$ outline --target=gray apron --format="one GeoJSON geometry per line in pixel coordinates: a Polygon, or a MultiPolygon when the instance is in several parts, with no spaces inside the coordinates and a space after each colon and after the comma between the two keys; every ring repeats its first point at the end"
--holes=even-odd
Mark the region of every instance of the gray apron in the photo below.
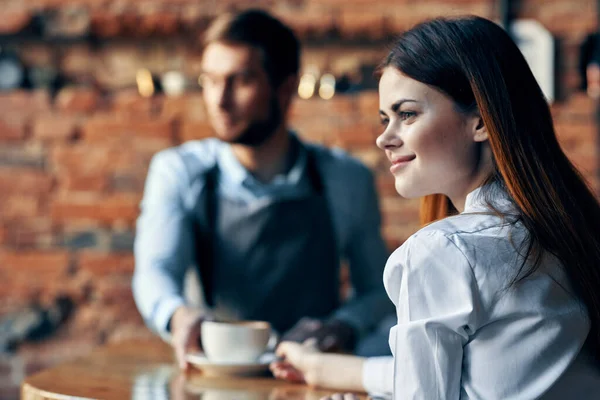
{"type": "Polygon", "coordinates": [[[305,197],[279,200],[248,206],[217,195],[219,167],[215,166],[204,175],[205,185],[195,209],[197,265],[205,301],[218,318],[237,320],[268,320],[278,332],[285,333],[302,317],[327,317],[340,305],[339,290],[339,260],[334,230],[321,178],[314,155],[307,148],[308,156],[304,179],[309,179],[312,187],[311,193],[305,197]]]}

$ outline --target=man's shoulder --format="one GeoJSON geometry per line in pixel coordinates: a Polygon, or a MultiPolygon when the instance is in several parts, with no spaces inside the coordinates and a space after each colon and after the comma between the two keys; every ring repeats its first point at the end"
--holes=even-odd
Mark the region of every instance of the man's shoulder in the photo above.
{"type": "Polygon", "coordinates": [[[160,151],[154,155],[152,162],[155,166],[164,169],[178,170],[192,176],[203,173],[213,167],[217,161],[218,154],[221,148],[222,144],[218,139],[212,138],[208,139],[189,141],[177,146],[171,147],[160,151]]]}
{"type": "Polygon", "coordinates": [[[352,180],[359,179],[372,179],[372,172],[364,163],[341,148],[335,147],[327,147],[319,144],[311,143],[305,143],[307,149],[314,155],[319,166],[324,169],[326,174],[331,173],[337,176],[346,177],[352,180]]]}

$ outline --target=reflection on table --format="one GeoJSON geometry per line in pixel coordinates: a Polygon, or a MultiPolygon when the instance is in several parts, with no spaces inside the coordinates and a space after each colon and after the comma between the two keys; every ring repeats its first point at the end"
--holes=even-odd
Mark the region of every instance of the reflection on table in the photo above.
{"type": "Polygon", "coordinates": [[[177,400],[192,399],[215,400],[316,400],[333,392],[326,390],[320,390],[276,380],[268,376],[256,377],[206,377],[196,370],[184,375],[175,367],[173,355],[168,345],[157,340],[149,341],[123,342],[99,348],[87,356],[52,368],[26,378],[22,384],[22,400],[73,398],[84,399],[113,399],[156,400],[170,399],[177,400]]]}

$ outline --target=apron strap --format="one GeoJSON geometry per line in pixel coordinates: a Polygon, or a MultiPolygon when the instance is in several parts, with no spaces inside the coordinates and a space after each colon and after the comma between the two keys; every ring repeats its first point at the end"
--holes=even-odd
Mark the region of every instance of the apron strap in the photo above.
{"type": "Polygon", "coordinates": [[[323,182],[323,178],[318,166],[316,155],[314,151],[307,147],[306,148],[307,159],[306,164],[306,169],[307,175],[312,186],[315,192],[320,195],[325,195],[325,186],[323,182]]]}
{"type": "Polygon", "coordinates": [[[207,306],[214,307],[214,297],[213,293],[214,281],[215,246],[216,218],[218,210],[218,203],[216,194],[218,182],[218,166],[216,165],[203,174],[205,185],[198,204],[198,211],[202,217],[195,216],[194,230],[196,246],[196,263],[204,295],[204,299],[207,306]]]}

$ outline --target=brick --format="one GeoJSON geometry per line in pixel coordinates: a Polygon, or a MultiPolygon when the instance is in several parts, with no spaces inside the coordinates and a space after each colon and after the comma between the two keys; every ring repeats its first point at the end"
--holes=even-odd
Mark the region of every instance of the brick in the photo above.
{"type": "Polygon", "coordinates": [[[50,100],[49,93],[43,90],[26,91],[24,90],[16,90],[4,93],[0,92],[0,110],[2,110],[3,115],[13,115],[30,116],[36,113],[50,110],[50,100]]]}
{"type": "Polygon", "coordinates": [[[312,119],[298,119],[291,122],[291,127],[299,136],[301,138],[306,141],[327,145],[331,142],[332,134],[330,118],[316,117],[312,119]]]}
{"type": "Polygon", "coordinates": [[[95,221],[101,223],[112,223],[118,221],[122,221],[128,224],[133,224],[139,212],[140,195],[134,195],[87,196],[70,196],[61,196],[53,201],[50,206],[50,211],[52,219],[58,222],[65,222],[73,220],[78,220],[95,221]]]}
{"type": "Polygon", "coordinates": [[[121,30],[120,22],[119,24],[116,13],[114,11],[102,10],[98,9],[93,11],[90,17],[91,31],[92,33],[101,37],[113,37],[119,34],[121,30]]]}
{"type": "Polygon", "coordinates": [[[65,141],[74,138],[77,132],[79,121],[77,118],[70,116],[55,114],[44,114],[36,117],[33,124],[32,130],[34,138],[37,139],[46,141],[59,140],[65,141]]]}
{"type": "Polygon", "coordinates": [[[141,139],[154,139],[166,146],[170,145],[173,141],[173,125],[171,120],[157,119],[136,120],[130,119],[116,119],[113,117],[104,116],[92,118],[84,124],[82,131],[83,136],[86,141],[94,142],[111,141],[122,141],[126,142],[141,139]]]}
{"type": "Polygon", "coordinates": [[[165,12],[165,10],[155,10],[151,12],[147,12],[140,16],[138,24],[133,29],[136,35],[143,36],[149,36],[154,35],[167,36],[172,35],[178,31],[179,25],[179,16],[171,12],[165,12]]]}
{"type": "Polygon", "coordinates": [[[106,285],[106,290],[101,293],[100,298],[101,302],[106,305],[106,309],[112,310],[116,320],[116,324],[111,327],[111,332],[115,327],[125,323],[133,323],[141,325],[143,324],[143,320],[138,310],[134,301],[129,280],[125,283],[120,285],[111,282],[106,285]]]}
{"type": "Polygon", "coordinates": [[[44,249],[48,249],[54,245],[54,228],[52,222],[46,218],[27,218],[7,223],[5,226],[6,230],[4,243],[12,249],[25,249],[29,248],[44,249]]]}
{"type": "Polygon", "coordinates": [[[536,6],[532,4],[529,7],[525,6],[523,12],[527,15],[531,15],[543,25],[552,32],[556,34],[566,32],[570,34],[581,32],[585,33],[595,31],[596,27],[596,8],[593,2],[585,1],[574,1],[570,2],[565,1],[558,2],[550,7],[541,5],[536,6]]]}
{"type": "Polygon", "coordinates": [[[115,43],[108,47],[105,47],[96,53],[97,57],[94,67],[94,77],[96,82],[102,87],[110,91],[118,91],[131,88],[135,83],[135,77],[139,68],[146,67],[150,68],[145,62],[141,64],[142,60],[147,57],[147,53],[143,54],[136,44],[115,43]]]}
{"type": "Polygon", "coordinates": [[[70,337],[81,337],[98,338],[95,340],[100,340],[117,325],[117,319],[114,311],[96,301],[89,301],[79,306],[77,312],[73,317],[67,329],[70,337]]]}
{"type": "Polygon", "coordinates": [[[120,169],[126,169],[131,167],[135,162],[135,153],[130,149],[119,148],[119,146],[111,144],[98,144],[78,143],[73,145],[60,145],[54,147],[51,156],[51,165],[62,175],[67,175],[72,172],[75,176],[86,177],[107,175],[120,169]]]}
{"type": "Polygon", "coordinates": [[[216,13],[212,4],[206,3],[201,3],[191,0],[176,0],[182,4],[180,10],[180,22],[183,29],[189,31],[196,29],[202,30],[206,28],[213,18],[216,13]]]}
{"type": "Polygon", "coordinates": [[[34,168],[19,168],[9,167],[0,169],[0,197],[10,193],[37,195],[49,193],[53,186],[54,178],[50,175],[34,168]]]}
{"type": "MultiPolygon", "coordinates": [[[[197,49],[191,48],[187,48],[181,52],[184,53],[181,71],[184,75],[190,78],[192,86],[188,87],[188,91],[180,96],[178,97],[183,97],[188,95],[192,95],[198,98],[198,100],[202,101],[202,95],[197,79],[202,71],[202,54],[197,49]],[[192,90],[196,89],[196,91],[192,90]]],[[[189,118],[193,120],[198,118],[189,118]]]]}
{"type": "Polygon", "coordinates": [[[375,148],[371,147],[360,148],[360,149],[355,148],[349,152],[358,159],[368,167],[373,170],[377,170],[382,162],[384,156],[382,152],[378,149],[375,148]]]}
{"type": "Polygon", "coordinates": [[[144,323],[135,304],[131,287],[131,280],[129,274],[125,276],[116,276],[97,277],[93,295],[95,303],[103,306],[102,310],[110,315],[112,323],[108,330],[112,330],[117,326],[123,323],[133,323],[140,326],[144,323]]]}
{"type": "Polygon", "coordinates": [[[67,228],[59,234],[57,239],[59,246],[67,248],[71,250],[92,249],[101,249],[106,247],[105,243],[108,241],[108,234],[106,230],[90,228],[84,229],[78,229],[72,230],[67,228]]]}
{"type": "Polygon", "coordinates": [[[135,233],[132,229],[132,231],[114,232],[110,233],[110,250],[114,252],[132,252],[134,247],[135,233]]]}
{"type": "Polygon", "coordinates": [[[317,116],[322,116],[322,112],[320,109],[320,102],[315,99],[311,99],[305,100],[297,98],[292,102],[289,114],[292,121],[300,121],[307,120],[313,118],[317,116]]]}
{"type": "MultiPolygon", "coordinates": [[[[373,0],[326,0],[326,4],[331,7],[346,7],[351,9],[354,8],[363,8],[366,6],[374,7],[380,5],[384,8],[403,8],[407,7],[407,3],[412,5],[412,0],[379,0],[376,4],[371,1],[373,0]]],[[[305,0],[306,5],[319,4],[323,4],[323,0],[305,0]]],[[[480,0],[470,0],[473,1],[482,1],[480,0]]]]}
{"type": "Polygon", "coordinates": [[[314,118],[317,116],[336,116],[340,115],[347,116],[351,116],[356,114],[358,110],[358,103],[356,100],[356,96],[348,95],[342,95],[336,96],[329,100],[322,100],[316,94],[313,98],[306,100],[298,99],[292,103],[290,114],[291,120],[296,121],[300,119],[309,119],[314,118]]]}
{"type": "Polygon", "coordinates": [[[42,66],[51,65],[54,61],[54,53],[53,49],[42,43],[29,43],[25,46],[20,46],[19,51],[19,57],[24,64],[30,66],[42,66]]]}
{"type": "Polygon", "coordinates": [[[376,149],[383,156],[383,152],[376,148],[375,141],[381,129],[380,125],[374,120],[362,119],[357,121],[345,120],[336,125],[332,126],[333,144],[346,148],[351,148],[364,147],[368,149],[376,149]]]}
{"type": "Polygon", "coordinates": [[[347,39],[354,38],[380,39],[385,36],[385,26],[384,22],[385,14],[378,12],[371,12],[367,10],[347,8],[346,7],[341,10],[339,17],[339,29],[342,36],[347,39]]]}
{"type": "Polygon", "coordinates": [[[385,216],[386,221],[393,222],[394,224],[415,223],[419,222],[420,199],[402,199],[396,192],[396,195],[387,196],[380,198],[380,206],[382,214],[385,216]]]}
{"type": "Polygon", "coordinates": [[[6,144],[0,146],[0,167],[25,167],[43,169],[46,164],[46,149],[38,143],[28,143],[26,144],[14,144],[10,145],[6,144]]]}
{"type": "Polygon", "coordinates": [[[582,174],[589,182],[596,176],[598,167],[598,158],[597,154],[591,152],[587,154],[583,153],[576,154],[570,153],[572,154],[567,153],[567,155],[573,164],[582,174]]]}
{"type": "Polygon", "coordinates": [[[0,311],[5,314],[17,311],[30,304],[31,304],[32,300],[38,301],[41,290],[40,287],[41,286],[40,282],[32,280],[28,283],[21,275],[5,273],[0,270],[0,275],[5,283],[4,285],[0,286],[0,296],[3,300],[0,304],[0,311]]]}
{"type": "Polygon", "coordinates": [[[26,27],[31,20],[32,16],[31,11],[24,8],[10,7],[3,10],[3,18],[0,19],[0,34],[14,34],[20,31],[26,27]]]}
{"type": "Polygon", "coordinates": [[[555,124],[555,131],[559,142],[564,150],[571,150],[580,146],[590,147],[590,143],[594,143],[597,133],[597,129],[591,124],[555,124]]]}
{"type": "Polygon", "coordinates": [[[411,224],[400,224],[398,225],[385,222],[383,228],[383,235],[385,239],[389,242],[402,243],[412,235],[420,229],[418,222],[411,224]]]}
{"type": "Polygon", "coordinates": [[[100,173],[82,173],[79,171],[73,170],[75,171],[69,171],[66,175],[62,175],[59,181],[60,189],[67,192],[102,192],[107,189],[109,180],[107,176],[100,173]]]}
{"type": "Polygon", "coordinates": [[[576,115],[586,117],[591,117],[596,113],[597,107],[596,103],[583,92],[578,92],[580,93],[575,93],[570,96],[565,104],[563,109],[568,112],[569,115],[576,115]]]}
{"type": "Polygon", "coordinates": [[[24,139],[26,134],[26,119],[21,115],[3,114],[5,115],[0,116],[0,140],[12,140],[16,141],[24,139]]]}
{"type": "Polygon", "coordinates": [[[276,10],[273,14],[293,29],[296,34],[302,39],[313,38],[320,38],[328,36],[332,34],[336,27],[334,14],[330,9],[317,8],[310,10],[304,9],[302,13],[292,10],[276,10]]]}
{"type": "Polygon", "coordinates": [[[145,149],[139,141],[129,146],[121,146],[125,148],[114,145],[79,143],[72,146],[56,146],[52,155],[52,165],[59,177],[58,183],[61,192],[103,192],[107,191],[120,192],[134,192],[141,193],[150,159],[158,149],[153,145],[145,149]]]}
{"type": "Polygon", "coordinates": [[[110,109],[118,115],[127,116],[134,116],[149,117],[157,106],[156,103],[161,101],[159,98],[149,97],[142,97],[137,90],[122,90],[114,94],[110,100],[111,105],[110,109]]]}
{"type": "Polygon", "coordinates": [[[97,277],[100,277],[112,275],[124,275],[128,276],[133,273],[134,265],[134,258],[132,253],[106,253],[91,251],[83,251],[79,256],[78,261],[78,265],[81,270],[86,271],[97,277]]]}
{"type": "Polygon", "coordinates": [[[185,142],[191,140],[197,140],[206,138],[214,136],[214,132],[212,128],[208,122],[196,121],[186,121],[181,124],[180,129],[180,141],[185,142]]]}
{"type": "Polygon", "coordinates": [[[83,113],[90,113],[96,110],[100,101],[100,95],[95,89],[89,88],[76,88],[73,87],[69,88],[65,88],[60,90],[57,95],[55,101],[55,107],[59,110],[64,112],[83,113]]]}
{"type": "MultiPolygon", "coordinates": [[[[61,71],[67,75],[78,77],[85,77],[90,76],[94,68],[96,53],[92,51],[88,44],[72,44],[66,48],[60,49],[63,51],[60,66],[61,71]]],[[[69,87],[65,90],[71,90],[69,87]]]]}
{"type": "Polygon", "coordinates": [[[161,117],[169,119],[179,119],[187,121],[202,121],[206,120],[205,110],[201,93],[192,92],[194,93],[185,93],[180,96],[174,97],[165,96],[162,103],[161,117]]]}
{"type": "Polygon", "coordinates": [[[112,192],[117,193],[140,193],[143,191],[145,182],[145,174],[137,173],[132,173],[118,172],[109,178],[108,182],[108,186],[112,192]]]}
{"type": "Polygon", "coordinates": [[[56,250],[48,251],[16,251],[0,249],[0,275],[10,276],[11,280],[25,281],[29,280],[33,283],[38,282],[47,283],[50,281],[44,279],[58,279],[66,277],[70,266],[70,258],[68,252],[56,250]]]}
{"type": "Polygon", "coordinates": [[[22,218],[30,218],[38,215],[40,210],[39,204],[39,200],[37,196],[11,195],[0,197],[0,220],[12,220],[22,218]]]}
{"type": "Polygon", "coordinates": [[[367,90],[359,93],[357,101],[358,101],[358,108],[361,116],[369,118],[376,118],[379,114],[379,96],[377,91],[373,90],[367,90]]]}
{"type": "Polygon", "coordinates": [[[420,19],[414,17],[411,12],[395,11],[385,19],[386,31],[390,32],[393,36],[401,33],[409,29],[415,25],[420,19]]]}
{"type": "Polygon", "coordinates": [[[321,111],[320,112],[329,115],[336,115],[351,116],[356,114],[358,109],[358,105],[357,96],[351,95],[338,95],[329,100],[315,99],[314,101],[318,103],[317,105],[321,111]]]}
{"type": "Polygon", "coordinates": [[[388,174],[384,173],[376,174],[376,185],[378,193],[381,200],[384,196],[391,197],[397,196],[398,194],[395,188],[395,181],[393,176],[389,172],[388,174]]]}

